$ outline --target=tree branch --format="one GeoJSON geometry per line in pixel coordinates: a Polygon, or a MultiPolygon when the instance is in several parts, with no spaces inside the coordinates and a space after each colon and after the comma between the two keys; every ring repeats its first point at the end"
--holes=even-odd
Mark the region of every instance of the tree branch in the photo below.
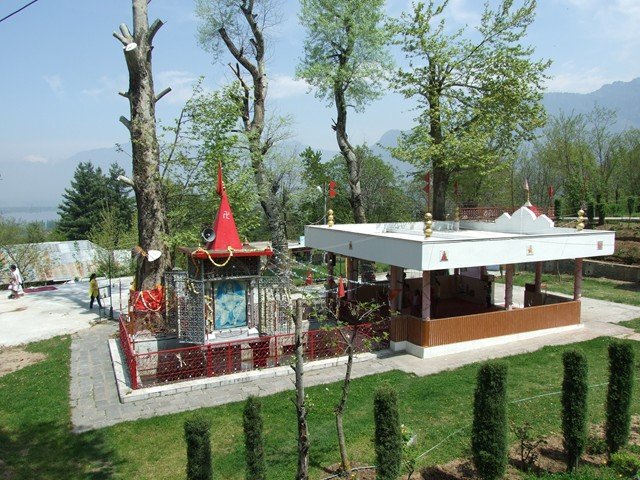
{"type": "Polygon", "coordinates": [[[157,95],[155,96],[154,103],[156,103],[167,94],[172,91],[171,87],[167,87],[157,95]]]}
{"type": "Polygon", "coordinates": [[[131,130],[131,123],[126,117],[122,116],[120,116],[119,120],[130,132],[131,130]]]}
{"type": "Polygon", "coordinates": [[[150,46],[152,43],[153,39],[155,35],[158,31],[164,24],[165,23],[158,19],[156,19],[150,27],[147,35],[148,43],[150,46]]]}
{"type": "Polygon", "coordinates": [[[258,77],[258,71],[257,67],[250,62],[244,54],[244,53],[237,48],[233,41],[229,36],[225,28],[221,27],[218,31],[223,41],[234,58],[254,77],[258,77]]]}
{"type": "Polygon", "coordinates": [[[130,97],[130,93],[128,92],[124,92],[120,91],[122,92],[118,92],[119,95],[125,98],[129,99],[130,97]]]}

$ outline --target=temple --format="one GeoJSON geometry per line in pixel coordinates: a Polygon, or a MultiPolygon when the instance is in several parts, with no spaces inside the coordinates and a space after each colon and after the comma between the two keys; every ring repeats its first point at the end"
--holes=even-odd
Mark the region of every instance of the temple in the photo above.
{"type": "Polygon", "coordinates": [[[406,223],[349,224],[341,225],[307,226],[305,230],[305,245],[347,257],[347,289],[353,302],[372,298],[372,289],[386,288],[391,314],[390,338],[392,351],[405,351],[421,358],[478,347],[489,342],[497,343],[580,327],[580,302],[583,258],[611,255],[614,250],[615,233],[611,231],[584,230],[581,222],[577,228],[557,228],[551,219],[526,204],[512,214],[504,213],[493,221],[475,221],[465,220],[406,223]],[[575,259],[574,294],[569,298],[544,293],[541,287],[542,261],[575,259]],[[357,284],[358,264],[361,259],[390,265],[388,285],[355,289],[350,287],[357,284]],[[516,264],[535,263],[535,281],[525,288],[524,308],[513,308],[513,277],[516,264]],[[497,300],[494,293],[495,277],[488,274],[487,266],[504,266],[505,297],[497,300]]]}

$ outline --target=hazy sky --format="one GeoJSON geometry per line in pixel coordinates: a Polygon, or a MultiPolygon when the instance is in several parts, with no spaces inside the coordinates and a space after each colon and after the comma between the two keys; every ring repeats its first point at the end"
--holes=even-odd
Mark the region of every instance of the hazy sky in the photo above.
{"type": "MultiPolygon", "coordinates": [[[[0,78],[0,171],[19,167],[25,163],[52,163],[84,150],[110,146],[128,139],[126,129],[117,121],[120,115],[128,116],[128,102],[116,93],[127,88],[127,73],[121,46],[110,34],[123,22],[131,25],[131,0],[40,0],[25,10],[0,24],[2,63],[0,78]]],[[[527,42],[536,48],[536,57],[553,59],[548,91],[589,92],[615,80],[627,81],[640,76],[639,48],[640,44],[640,0],[539,0],[537,20],[530,30],[527,42]]],[[[158,104],[158,116],[167,122],[174,118],[196,78],[203,75],[209,88],[214,88],[232,79],[226,66],[212,63],[211,56],[198,45],[196,33],[198,23],[192,0],[153,0],[150,4],[150,19],[160,18],[167,23],[155,37],[154,64],[156,91],[171,85],[174,91],[158,104]]],[[[272,111],[292,117],[296,140],[314,147],[336,150],[331,124],[334,112],[307,92],[306,84],[294,78],[295,67],[300,57],[304,33],[297,22],[298,1],[283,0],[283,21],[274,33],[268,70],[272,111]]],[[[351,141],[375,143],[386,130],[410,128],[414,115],[401,97],[391,94],[369,107],[365,114],[349,116],[351,141]]],[[[449,16],[460,26],[477,24],[483,1],[478,0],[450,0],[449,16]]],[[[0,18],[26,4],[29,0],[1,0],[0,18]]],[[[406,0],[390,0],[387,4],[389,14],[396,15],[411,3],[406,0]]]]}

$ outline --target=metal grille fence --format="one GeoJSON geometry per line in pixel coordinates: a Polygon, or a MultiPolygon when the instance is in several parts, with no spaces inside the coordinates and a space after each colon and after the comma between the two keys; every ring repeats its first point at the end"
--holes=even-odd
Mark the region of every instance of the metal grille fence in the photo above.
{"type": "MultiPolygon", "coordinates": [[[[295,351],[295,335],[291,334],[264,336],[253,339],[195,346],[145,353],[134,353],[133,344],[122,319],[120,319],[120,337],[132,380],[132,388],[146,387],[197,378],[218,376],[260,369],[293,364],[295,351]]],[[[347,353],[347,343],[344,338],[351,340],[355,334],[355,353],[379,350],[389,346],[388,335],[389,321],[372,324],[348,326],[326,330],[314,330],[303,333],[302,339],[305,361],[309,361],[342,356],[347,353]]]]}

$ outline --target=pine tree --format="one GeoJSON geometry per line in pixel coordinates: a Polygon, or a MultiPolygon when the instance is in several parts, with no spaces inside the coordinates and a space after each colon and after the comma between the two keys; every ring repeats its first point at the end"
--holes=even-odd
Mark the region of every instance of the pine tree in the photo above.
{"type": "Polygon", "coordinates": [[[198,414],[186,420],[184,424],[185,436],[187,447],[187,480],[211,480],[213,475],[212,470],[210,436],[211,421],[198,414]]]}
{"type": "Polygon", "coordinates": [[[266,476],[266,471],[264,455],[263,422],[261,411],[261,404],[258,398],[253,396],[249,396],[245,404],[243,415],[243,422],[246,453],[246,480],[265,480],[266,476]]]}
{"type": "Polygon", "coordinates": [[[477,382],[474,399],[474,415],[472,429],[472,448],[474,465],[480,478],[487,480],[493,480],[503,477],[506,468],[507,456],[507,425],[506,402],[506,390],[507,366],[502,363],[487,363],[482,365],[478,373],[477,382]]]}
{"type": "Polygon", "coordinates": [[[606,417],[605,434],[609,455],[615,453],[628,442],[630,428],[630,412],[634,375],[634,351],[629,343],[614,342],[609,345],[609,367],[610,373],[606,404],[606,417]]]}
{"type": "Polygon", "coordinates": [[[564,376],[562,387],[562,416],[563,442],[567,457],[567,470],[571,473],[576,467],[585,447],[587,436],[587,398],[588,388],[587,379],[588,369],[586,357],[582,353],[575,351],[568,351],[563,354],[564,376]]]}
{"type": "Polygon", "coordinates": [[[395,391],[388,386],[385,386],[378,389],[375,394],[374,403],[375,437],[374,437],[377,467],[377,480],[394,480],[399,476],[402,459],[402,442],[403,442],[397,404],[397,397],[395,391]]]}
{"type": "Polygon", "coordinates": [[[100,213],[107,195],[106,180],[100,168],[95,168],[90,161],[79,163],[74,173],[70,188],[65,189],[63,196],[63,202],[57,207],[60,218],[57,229],[67,240],[75,240],[86,239],[91,227],[100,221],[100,213]]]}

